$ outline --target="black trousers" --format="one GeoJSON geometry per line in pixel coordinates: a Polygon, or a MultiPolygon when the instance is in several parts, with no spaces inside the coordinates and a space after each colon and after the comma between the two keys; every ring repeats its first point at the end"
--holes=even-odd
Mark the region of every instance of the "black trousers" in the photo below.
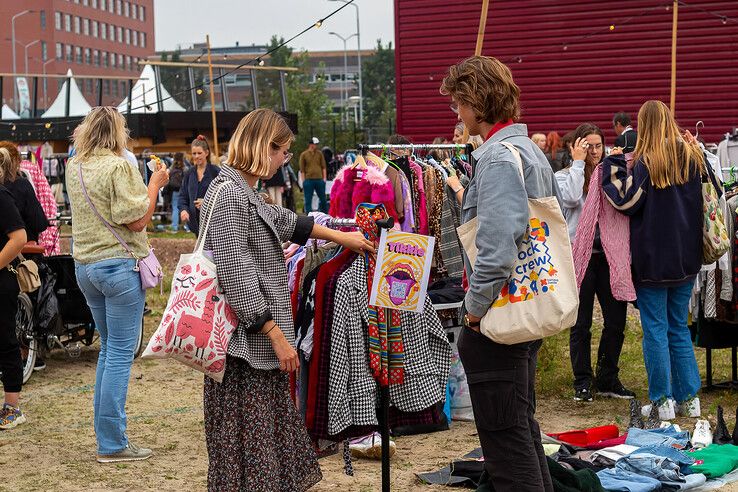
{"type": "Polygon", "coordinates": [[[473,329],[464,328],[459,336],[458,349],[467,377],[476,425],[485,460],[485,468],[496,492],[554,491],[541,441],[540,427],[535,419],[535,377],[538,351],[543,341],[511,345],[499,345],[473,329]]]}
{"type": "Polygon", "coordinates": [[[19,289],[16,276],[5,268],[0,270],[0,370],[2,374],[1,378],[5,392],[15,393],[21,391],[22,383],[22,364],[20,348],[16,334],[15,328],[19,289]]]}
{"type": "Polygon", "coordinates": [[[616,300],[611,293],[609,267],[604,252],[593,252],[579,294],[580,303],[577,322],[570,330],[570,351],[575,389],[589,388],[593,382],[593,373],[591,363],[591,331],[595,294],[600,304],[604,319],[604,326],[598,350],[595,386],[602,390],[608,390],[617,380],[619,371],[618,364],[624,340],[627,308],[627,302],[616,300]]]}

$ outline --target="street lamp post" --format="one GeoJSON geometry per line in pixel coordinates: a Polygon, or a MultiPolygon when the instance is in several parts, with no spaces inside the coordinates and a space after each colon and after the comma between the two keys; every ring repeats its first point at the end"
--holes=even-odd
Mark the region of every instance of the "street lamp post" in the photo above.
{"type": "Polygon", "coordinates": [[[57,60],[53,57],[43,63],[43,67],[42,67],[44,78],[43,82],[44,104],[44,108],[48,110],[47,90],[46,65],[57,60]]]}
{"type": "MultiPolygon", "coordinates": [[[[27,9],[12,16],[11,21],[11,28],[12,50],[12,55],[13,73],[15,77],[17,71],[16,63],[15,28],[15,20],[19,17],[28,13],[34,12],[33,10],[27,9]]],[[[13,82],[14,94],[14,105],[16,110],[18,110],[18,96],[16,83],[14,78],[13,82]]]]}
{"type": "Polygon", "coordinates": [[[337,37],[343,41],[344,49],[344,75],[342,83],[341,97],[342,115],[342,123],[347,120],[346,113],[346,107],[348,99],[347,83],[348,79],[347,51],[347,41],[358,34],[356,33],[352,34],[352,35],[345,38],[339,34],[335,32],[329,32],[329,34],[337,37]]]}
{"type": "MultiPolygon", "coordinates": [[[[363,118],[364,114],[363,107],[363,84],[362,69],[361,54],[360,31],[359,12],[359,8],[355,2],[350,4],[356,9],[356,20],[357,28],[356,32],[357,40],[357,55],[359,71],[358,73],[359,77],[358,86],[359,84],[359,108],[360,120],[363,126],[363,118]]],[[[349,3],[349,0],[327,0],[330,1],[339,1],[345,3],[349,3]]]]}
{"type": "Polygon", "coordinates": [[[28,48],[35,44],[40,42],[40,40],[35,40],[30,43],[25,45],[24,46],[24,52],[25,68],[25,72],[26,76],[29,73],[28,68],[28,48]]]}

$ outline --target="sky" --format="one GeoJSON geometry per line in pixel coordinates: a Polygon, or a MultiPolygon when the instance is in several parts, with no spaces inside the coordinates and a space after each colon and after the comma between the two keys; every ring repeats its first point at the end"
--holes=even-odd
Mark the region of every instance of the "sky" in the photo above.
{"type": "MultiPolygon", "coordinates": [[[[237,40],[242,45],[267,44],[274,33],[288,39],[341,6],[341,2],[323,0],[155,0],[155,43],[157,51],[176,49],[178,45],[186,47],[196,42],[204,42],[206,34],[210,35],[211,47],[233,46],[237,40]]],[[[393,0],[354,0],[359,7],[361,47],[367,49],[374,47],[378,38],[384,42],[394,41],[394,25],[393,0]]],[[[314,50],[343,50],[343,41],[328,33],[332,31],[344,37],[350,36],[356,32],[356,8],[349,5],[325,22],[320,29],[312,29],[289,44],[292,48],[314,50]]],[[[356,49],[356,38],[348,40],[348,49],[356,49]]]]}

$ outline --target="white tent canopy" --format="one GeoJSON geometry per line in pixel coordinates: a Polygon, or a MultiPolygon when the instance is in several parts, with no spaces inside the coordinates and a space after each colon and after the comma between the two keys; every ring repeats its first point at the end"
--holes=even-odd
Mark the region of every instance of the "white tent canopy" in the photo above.
{"type": "Polygon", "coordinates": [[[3,104],[2,107],[1,115],[1,119],[6,120],[15,120],[20,119],[20,116],[10,108],[7,104],[3,104]]]}
{"type": "MultiPolygon", "coordinates": [[[[132,89],[131,108],[131,113],[157,113],[159,109],[157,101],[159,94],[162,100],[162,111],[171,112],[183,112],[187,110],[183,107],[172,98],[167,90],[160,84],[157,92],[157,81],[152,66],[147,64],[144,68],[140,77],[132,89]]],[[[124,114],[128,111],[128,98],[125,98],[118,106],[118,111],[124,114]]]]}
{"type": "Polygon", "coordinates": [[[53,103],[41,117],[46,118],[73,116],[85,116],[90,112],[91,107],[81,92],[76,82],[70,69],[67,73],[68,78],[63,84],[59,93],[53,103]],[[67,84],[70,83],[69,114],[65,114],[67,84]]]}

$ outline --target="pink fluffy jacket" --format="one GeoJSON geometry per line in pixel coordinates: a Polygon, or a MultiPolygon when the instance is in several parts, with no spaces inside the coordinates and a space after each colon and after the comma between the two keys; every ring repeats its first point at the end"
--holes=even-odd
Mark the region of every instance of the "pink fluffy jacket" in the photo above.
{"type": "Polygon", "coordinates": [[[353,218],[358,205],[362,203],[383,204],[389,216],[395,218],[395,223],[400,223],[394,204],[395,199],[393,186],[389,179],[382,171],[370,165],[364,170],[353,168],[348,164],[337,172],[330,194],[330,205],[329,214],[334,217],[341,218],[353,218]],[[355,180],[362,172],[360,181],[355,180]]]}
{"type": "Polygon", "coordinates": [[[580,217],[573,246],[573,256],[578,288],[585,276],[592,253],[596,227],[599,223],[601,241],[610,270],[610,280],[611,290],[614,298],[621,301],[633,301],[637,298],[632,279],[631,270],[630,239],[629,218],[615,210],[606,198],[601,185],[602,167],[600,163],[595,169],[591,177],[588,194],[580,217]]]}

